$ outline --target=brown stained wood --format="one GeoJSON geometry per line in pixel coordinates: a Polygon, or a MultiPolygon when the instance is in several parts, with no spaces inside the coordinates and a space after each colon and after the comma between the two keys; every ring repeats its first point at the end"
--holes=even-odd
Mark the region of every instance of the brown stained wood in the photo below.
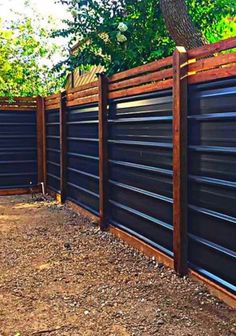
{"type": "Polygon", "coordinates": [[[209,70],[202,72],[197,73],[189,76],[188,78],[188,82],[189,84],[193,84],[205,82],[223,78],[229,78],[235,76],[236,76],[236,65],[230,65],[232,66],[227,66],[223,68],[218,68],[209,70]]]}
{"type": "Polygon", "coordinates": [[[44,154],[43,149],[44,140],[43,137],[44,135],[42,131],[43,129],[43,124],[44,116],[43,118],[44,110],[44,98],[40,96],[38,96],[37,99],[37,108],[36,112],[37,128],[37,155],[38,175],[38,184],[41,184],[39,183],[44,182],[43,169],[43,163],[44,159],[43,154],[44,154]]]}
{"type": "Polygon", "coordinates": [[[45,97],[45,99],[46,101],[52,99],[59,98],[60,97],[60,93],[55,93],[57,94],[53,94],[49,96],[45,97]]]}
{"type": "Polygon", "coordinates": [[[47,107],[53,105],[61,103],[60,102],[60,97],[57,98],[52,100],[46,100],[45,103],[46,108],[47,107]]]}
{"type": "Polygon", "coordinates": [[[76,99],[71,101],[67,102],[67,106],[69,107],[74,106],[86,104],[97,102],[99,98],[97,94],[96,96],[94,96],[83,98],[76,99]]]}
{"type": "Polygon", "coordinates": [[[98,74],[99,90],[99,108],[98,115],[99,123],[98,127],[99,141],[99,206],[100,226],[101,230],[106,230],[108,227],[108,123],[107,119],[108,112],[107,108],[108,104],[108,82],[107,77],[103,74],[98,74]]]}
{"type": "Polygon", "coordinates": [[[24,108],[24,107],[29,108],[36,107],[36,101],[30,102],[29,101],[25,102],[21,101],[15,102],[10,102],[6,100],[2,100],[1,102],[0,100],[0,105],[5,106],[9,106],[21,108],[21,107],[24,108]]]}
{"type": "Polygon", "coordinates": [[[76,99],[85,97],[90,96],[92,96],[98,94],[98,87],[94,87],[96,88],[92,88],[87,90],[81,91],[71,94],[67,95],[67,101],[71,101],[76,99]]]}
{"type": "Polygon", "coordinates": [[[204,57],[226,50],[236,47],[236,37],[232,37],[232,38],[227,39],[214,43],[205,45],[205,46],[193,49],[188,51],[188,59],[204,57]]]}
{"type": "Polygon", "coordinates": [[[165,79],[169,78],[173,76],[173,69],[171,68],[169,69],[167,69],[156,72],[151,73],[147,75],[145,75],[138,77],[126,80],[120,82],[114,83],[109,84],[109,90],[110,92],[116,90],[128,87],[132,87],[147,83],[165,79]]]}
{"type": "Polygon", "coordinates": [[[58,103],[50,105],[49,106],[45,106],[46,111],[47,110],[51,110],[58,109],[60,108],[60,104],[58,103]]]}
{"type": "Polygon", "coordinates": [[[173,268],[173,259],[166,255],[160,251],[152,247],[144,242],[133,236],[129,234],[124,231],[110,225],[109,228],[109,232],[110,232],[118,237],[134,248],[140,251],[146,255],[150,257],[154,257],[160,263],[162,263],[167,266],[173,268]]]}
{"type": "Polygon", "coordinates": [[[119,73],[115,74],[110,77],[109,78],[109,83],[113,83],[120,80],[130,78],[128,77],[132,77],[148,72],[153,72],[158,70],[162,68],[167,66],[172,65],[172,60],[173,60],[172,56],[169,56],[169,57],[145,64],[119,73]]]}
{"type": "Polygon", "coordinates": [[[61,202],[64,203],[65,202],[66,194],[66,155],[67,151],[66,146],[66,91],[65,91],[60,94],[60,107],[59,111],[60,129],[60,184],[61,198],[61,202]]]}
{"type": "Polygon", "coordinates": [[[215,296],[219,299],[226,303],[228,305],[235,309],[236,309],[236,295],[227,291],[227,290],[206,278],[202,276],[195,271],[191,270],[189,270],[189,275],[194,279],[206,285],[209,290],[210,293],[215,296]]]}
{"type": "Polygon", "coordinates": [[[188,72],[198,72],[205,71],[211,69],[217,68],[220,66],[230,65],[232,63],[236,63],[236,51],[235,53],[225,54],[220,55],[213,57],[205,59],[201,59],[194,63],[189,64],[188,67],[188,72]]]}
{"type": "Polygon", "coordinates": [[[23,188],[7,189],[0,189],[0,196],[5,196],[18,195],[29,194],[41,192],[41,188],[39,187],[33,187],[31,188],[23,188]]]}
{"type": "Polygon", "coordinates": [[[11,97],[13,98],[7,97],[0,97],[0,101],[5,100],[11,101],[14,100],[12,101],[27,102],[34,102],[36,105],[36,97],[11,97]]]}
{"type": "Polygon", "coordinates": [[[187,274],[187,116],[188,112],[187,101],[187,51],[182,47],[177,47],[174,53],[173,62],[174,73],[173,94],[173,223],[174,227],[173,238],[174,266],[177,273],[182,276],[187,274]]]}
{"type": "Polygon", "coordinates": [[[137,87],[119,90],[120,91],[111,92],[108,94],[108,98],[111,99],[117,98],[130,96],[144,93],[153,92],[160,90],[165,89],[172,87],[173,83],[173,79],[170,79],[166,80],[154,83],[144,85],[137,87]]]}
{"type": "Polygon", "coordinates": [[[95,87],[99,86],[98,85],[98,81],[93,81],[95,82],[89,82],[91,83],[84,84],[75,88],[67,90],[67,94],[69,94],[85,90],[95,87]]]}
{"type": "MultiPolygon", "coordinates": [[[[43,180],[45,187],[45,191],[47,187],[47,154],[46,131],[46,115],[45,104],[44,104],[43,108],[42,119],[42,129],[43,147],[43,180]]],[[[45,98],[44,97],[44,101],[45,103],[45,98]]]]}

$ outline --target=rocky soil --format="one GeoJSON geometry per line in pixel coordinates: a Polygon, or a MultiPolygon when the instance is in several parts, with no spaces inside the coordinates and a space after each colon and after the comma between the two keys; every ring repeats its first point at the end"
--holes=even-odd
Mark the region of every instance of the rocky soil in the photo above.
{"type": "Polygon", "coordinates": [[[171,336],[236,336],[236,312],[210,295],[204,286],[187,278],[180,279],[169,269],[129,247],[110,233],[102,233],[93,222],[52,201],[35,200],[28,196],[0,197],[0,336],[97,336],[131,336],[148,335],[171,336]]]}

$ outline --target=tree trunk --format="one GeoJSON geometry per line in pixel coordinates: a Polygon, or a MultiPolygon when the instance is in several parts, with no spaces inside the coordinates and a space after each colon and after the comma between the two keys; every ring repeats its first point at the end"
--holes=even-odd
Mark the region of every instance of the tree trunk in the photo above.
{"type": "Polygon", "coordinates": [[[186,0],[160,0],[160,4],[163,16],[168,30],[170,34],[176,45],[185,47],[187,50],[192,48],[199,47],[207,43],[206,39],[204,37],[200,31],[195,27],[188,13],[187,7],[185,1],[186,0]]]}

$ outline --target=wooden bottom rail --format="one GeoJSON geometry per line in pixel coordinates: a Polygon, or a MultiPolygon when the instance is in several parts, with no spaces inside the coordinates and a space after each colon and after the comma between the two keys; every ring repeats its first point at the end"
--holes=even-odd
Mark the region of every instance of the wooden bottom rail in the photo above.
{"type": "Polygon", "coordinates": [[[233,294],[229,292],[215,283],[199,274],[195,271],[191,270],[189,270],[189,276],[194,279],[206,285],[208,289],[211,294],[227,304],[228,305],[235,309],[236,309],[236,295],[233,294]]]}
{"type": "Polygon", "coordinates": [[[35,187],[31,188],[22,188],[6,189],[0,189],[0,196],[7,196],[20,195],[36,193],[41,192],[40,187],[35,187]]]}
{"type": "MultiPolygon", "coordinates": [[[[166,267],[174,268],[174,263],[173,259],[158,250],[154,248],[137,238],[111,225],[109,227],[109,232],[115,235],[119,238],[124,241],[129,245],[138,250],[144,254],[150,257],[155,257],[158,262],[163,263],[166,267]]],[[[199,281],[205,285],[206,285],[210,293],[230,306],[236,310],[236,296],[208,279],[202,276],[196,272],[190,269],[188,272],[189,276],[195,280],[199,281]]],[[[91,220],[96,221],[99,225],[99,218],[83,208],[76,204],[70,201],[66,201],[66,205],[74,211],[91,220]]],[[[56,194],[54,192],[54,197],[56,194]]]]}

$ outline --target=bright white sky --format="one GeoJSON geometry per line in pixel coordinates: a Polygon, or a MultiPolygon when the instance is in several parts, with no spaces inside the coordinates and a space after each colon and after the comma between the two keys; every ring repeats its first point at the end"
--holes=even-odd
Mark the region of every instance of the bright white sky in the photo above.
{"type": "MultiPolygon", "coordinates": [[[[30,0],[30,9],[25,4],[25,0],[0,0],[0,18],[4,21],[14,21],[14,19],[17,19],[17,14],[13,13],[22,13],[27,16],[31,17],[34,15],[34,11],[42,15],[46,20],[48,17],[52,17],[55,23],[56,27],[63,27],[62,19],[71,18],[66,10],[66,6],[60,3],[56,3],[56,0],[30,0]]],[[[51,43],[55,43],[60,46],[63,47],[68,45],[68,40],[64,38],[57,38],[53,40],[52,39],[51,43]]],[[[59,53],[54,55],[54,64],[61,60],[61,56],[59,53]]],[[[45,61],[46,64],[49,61],[45,60],[45,61]]],[[[45,20],[43,24],[48,21],[45,20]]]]}
{"type": "MultiPolygon", "coordinates": [[[[36,11],[46,16],[51,16],[56,19],[59,20],[66,18],[68,15],[66,11],[66,7],[59,3],[54,3],[57,1],[53,0],[31,0],[31,2],[36,11]]],[[[27,14],[27,9],[24,5],[24,0],[0,0],[0,17],[4,19],[13,19],[14,17],[12,13],[11,14],[11,10],[18,12],[22,12],[26,14],[27,14]]]]}

